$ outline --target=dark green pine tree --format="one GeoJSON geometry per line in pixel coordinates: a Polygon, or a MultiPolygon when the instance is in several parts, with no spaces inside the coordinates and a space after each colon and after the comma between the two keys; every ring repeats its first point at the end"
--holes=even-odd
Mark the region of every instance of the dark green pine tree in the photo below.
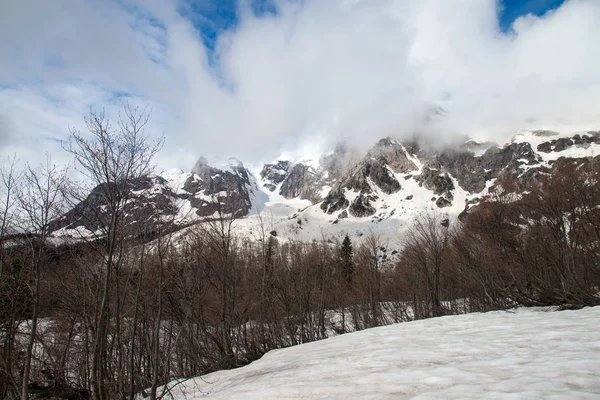
{"type": "Polygon", "coordinates": [[[348,235],[346,235],[342,242],[340,253],[341,263],[341,272],[345,280],[349,283],[352,281],[353,271],[354,271],[353,254],[353,249],[351,241],[348,235]]]}
{"type": "Polygon", "coordinates": [[[273,236],[269,236],[266,250],[264,268],[264,273],[265,271],[264,278],[265,284],[272,285],[273,266],[274,262],[273,259],[274,257],[275,247],[277,244],[277,240],[273,236]]]}

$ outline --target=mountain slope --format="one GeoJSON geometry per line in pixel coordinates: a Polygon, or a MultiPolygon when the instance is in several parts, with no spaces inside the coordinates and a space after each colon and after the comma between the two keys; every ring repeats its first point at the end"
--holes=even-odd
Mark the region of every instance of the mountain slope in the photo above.
{"type": "Polygon", "coordinates": [[[263,358],[239,369],[215,372],[174,386],[172,399],[243,399],[247,398],[286,399],[409,398],[574,398],[591,399],[600,396],[600,331],[596,328],[600,322],[600,307],[571,311],[552,312],[542,309],[522,309],[436,318],[392,325],[340,336],[267,353],[263,358]]]}
{"type": "MultiPolygon", "coordinates": [[[[400,248],[403,234],[422,213],[440,213],[444,220],[451,221],[478,203],[501,178],[522,184],[534,181],[547,172],[554,161],[561,157],[588,157],[600,154],[600,132],[586,132],[578,134],[561,134],[549,131],[527,131],[515,136],[511,142],[501,146],[468,140],[453,147],[440,148],[415,140],[380,139],[363,157],[342,144],[326,154],[294,159],[283,156],[271,163],[253,169],[234,159],[224,166],[209,165],[202,156],[190,172],[168,172],[132,184],[132,198],[127,210],[128,224],[133,227],[166,222],[176,230],[207,219],[230,215],[240,219],[235,223],[239,232],[252,236],[271,232],[281,240],[337,240],[345,234],[357,240],[371,233],[385,237],[384,247],[400,248]]],[[[96,232],[106,211],[96,189],[87,199],[50,227],[57,236],[96,232]]]]}

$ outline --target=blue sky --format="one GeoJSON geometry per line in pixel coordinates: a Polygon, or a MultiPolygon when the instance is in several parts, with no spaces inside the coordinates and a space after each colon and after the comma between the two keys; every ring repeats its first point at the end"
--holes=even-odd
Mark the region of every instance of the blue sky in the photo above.
{"type": "Polygon", "coordinates": [[[550,10],[555,9],[564,3],[564,0],[501,0],[501,8],[499,16],[499,20],[500,26],[503,31],[509,30],[512,23],[520,16],[528,14],[532,14],[537,16],[541,16],[550,10]]]}
{"type": "MultiPolygon", "coordinates": [[[[219,34],[224,31],[235,27],[238,22],[238,0],[188,0],[187,4],[189,8],[180,10],[185,15],[193,18],[193,14],[199,14],[204,18],[195,18],[195,26],[201,33],[204,44],[210,49],[214,49],[215,41],[219,34]]],[[[267,13],[275,13],[276,10],[269,0],[251,0],[249,3],[255,15],[261,16],[267,13]]]]}
{"type": "MultiPolygon", "coordinates": [[[[190,0],[188,4],[190,8],[193,12],[198,13],[206,18],[196,20],[196,26],[201,33],[205,44],[210,49],[214,49],[215,40],[219,33],[224,31],[233,27],[238,23],[237,10],[237,0],[190,0]]],[[[566,0],[500,0],[500,4],[498,18],[499,27],[504,32],[510,31],[511,25],[518,17],[529,14],[540,16],[551,10],[558,8],[566,0]]],[[[276,12],[275,8],[271,5],[269,0],[251,0],[251,6],[254,12],[259,16],[266,12],[276,12]]]]}

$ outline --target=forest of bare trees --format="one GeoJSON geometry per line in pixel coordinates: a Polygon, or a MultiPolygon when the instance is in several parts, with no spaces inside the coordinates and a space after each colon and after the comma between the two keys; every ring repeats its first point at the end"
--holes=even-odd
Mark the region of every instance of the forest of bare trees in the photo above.
{"type": "Polygon", "coordinates": [[[418,220],[403,241],[405,246],[398,261],[391,262],[381,249],[387,239],[372,234],[355,244],[347,237],[334,242],[324,240],[307,243],[281,241],[264,231],[258,240],[233,233],[234,213],[221,209],[221,217],[187,228],[184,240],[175,241],[166,221],[149,214],[146,230],[124,224],[123,213],[132,191],[131,182],[152,173],[152,159],[163,142],[151,142],[144,131],[149,113],[128,106],[115,126],[101,114],[91,113],[87,121],[88,133],[73,132],[65,149],[75,156],[75,167],[90,186],[78,190],[68,181],[66,171],[47,161],[41,167],[28,166],[19,171],[13,159],[1,170],[2,192],[0,235],[0,398],[131,399],[141,396],[155,399],[164,397],[170,388],[167,383],[221,369],[239,367],[259,358],[271,349],[322,339],[333,335],[391,323],[451,314],[509,308],[517,305],[577,307],[600,304],[600,158],[558,160],[549,173],[526,187],[515,188],[516,183],[506,180],[460,222],[450,222],[433,213],[418,220]],[[111,210],[107,213],[81,216],[94,219],[101,227],[96,236],[59,244],[48,237],[48,224],[83,199],[96,186],[111,210]]]}

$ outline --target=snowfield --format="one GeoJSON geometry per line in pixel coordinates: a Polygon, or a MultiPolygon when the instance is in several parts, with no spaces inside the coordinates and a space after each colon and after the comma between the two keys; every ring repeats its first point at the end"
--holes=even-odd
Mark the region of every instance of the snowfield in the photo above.
{"type": "Polygon", "coordinates": [[[574,311],[556,311],[539,308],[442,317],[380,327],[280,350],[271,351],[258,361],[239,369],[212,373],[199,378],[171,384],[173,399],[409,399],[477,399],[482,398],[505,399],[600,399],[600,306],[574,311]]]}

